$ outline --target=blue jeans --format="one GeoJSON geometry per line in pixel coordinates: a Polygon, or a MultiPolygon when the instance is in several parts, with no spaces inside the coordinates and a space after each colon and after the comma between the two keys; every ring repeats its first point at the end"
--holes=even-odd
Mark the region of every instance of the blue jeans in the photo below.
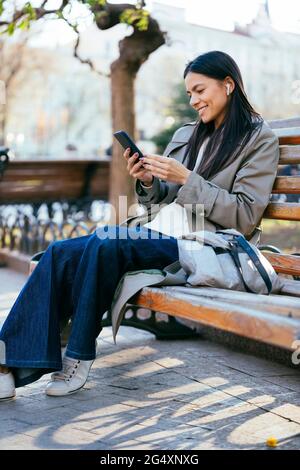
{"type": "Polygon", "coordinates": [[[91,360],[95,358],[95,341],[101,330],[101,320],[104,313],[110,308],[116,287],[122,276],[127,272],[141,269],[162,268],[178,259],[177,239],[156,233],[156,239],[151,238],[151,231],[143,228],[133,229],[117,226],[106,226],[91,235],[52,243],[44,254],[16,300],[0,332],[0,338],[5,344],[5,364],[13,371],[17,388],[32,382],[45,374],[62,368],[60,336],[60,325],[72,317],[72,326],[66,353],[69,357],[84,360],[91,360]]]}

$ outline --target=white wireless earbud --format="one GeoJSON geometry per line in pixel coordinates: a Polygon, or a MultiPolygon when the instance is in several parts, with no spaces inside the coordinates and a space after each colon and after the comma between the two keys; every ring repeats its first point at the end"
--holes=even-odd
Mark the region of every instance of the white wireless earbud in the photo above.
{"type": "Polygon", "coordinates": [[[226,85],[227,91],[227,96],[229,96],[230,92],[230,85],[228,84],[226,85]]]}

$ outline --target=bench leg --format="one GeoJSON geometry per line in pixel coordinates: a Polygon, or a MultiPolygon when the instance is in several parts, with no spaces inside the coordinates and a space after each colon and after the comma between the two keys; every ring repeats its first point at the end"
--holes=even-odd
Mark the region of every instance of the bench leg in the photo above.
{"type": "MultiPolygon", "coordinates": [[[[146,318],[141,317],[138,312],[142,308],[133,306],[129,306],[126,310],[122,325],[144,330],[149,332],[155,335],[156,339],[161,340],[170,340],[190,338],[198,337],[201,335],[196,330],[177,321],[175,317],[166,315],[167,321],[158,320],[156,317],[158,312],[152,311],[150,317],[146,318]],[[132,313],[130,318],[126,318],[126,313],[128,312],[132,313]]],[[[64,347],[67,345],[71,329],[71,319],[62,329],[61,334],[61,346],[64,347]]],[[[102,327],[111,326],[111,318],[107,316],[107,318],[103,318],[102,323],[102,327]]]]}
{"type": "MultiPolygon", "coordinates": [[[[157,319],[157,314],[160,313],[151,310],[150,317],[145,318],[145,316],[138,313],[143,308],[129,305],[126,310],[122,325],[144,330],[149,332],[155,335],[156,339],[161,340],[171,340],[198,337],[201,335],[196,330],[177,321],[175,317],[166,315],[167,321],[157,319]],[[128,319],[128,313],[131,313],[130,317],[128,319]]],[[[64,347],[67,345],[71,329],[71,320],[69,320],[67,324],[63,326],[61,333],[61,346],[64,347]]],[[[102,327],[111,326],[111,317],[107,315],[107,317],[102,319],[102,327]]]]}
{"type": "MultiPolygon", "coordinates": [[[[147,331],[155,335],[156,339],[163,340],[169,340],[182,339],[194,337],[198,337],[201,335],[195,329],[181,323],[172,316],[165,315],[167,319],[167,321],[160,320],[157,318],[159,313],[152,310],[150,310],[150,316],[145,317],[142,311],[145,312],[145,309],[134,305],[128,305],[126,309],[124,317],[121,325],[133,327],[147,331]]],[[[111,326],[111,319],[110,314],[102,318],[102,326],[111,326]]]]}

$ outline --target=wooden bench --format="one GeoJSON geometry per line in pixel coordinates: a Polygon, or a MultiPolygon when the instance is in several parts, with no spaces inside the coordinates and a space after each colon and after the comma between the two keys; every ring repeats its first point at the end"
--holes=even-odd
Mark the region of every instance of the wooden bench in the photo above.
{"type": "Polygon", "coordinates": [[[0,183],[0,205],[13,204],[24,204],[29,203],[37,206],[43,203],[49,203],[61,201],[65,201],[78,204],[81,201],[97,199],[108,200],[109,171],[110,161],[97,158],[81,159],[69,159],[18,159],[12,160],[5,166],[0,183]]]}
{"type": "MultiPolygon", "coordinates": [[[[134,326],[153,332],[159,339],[191,335],[191,329],[183,326],[179,326],[174,317],[185,319],[197,324],[211,327],[237,335],[242,338],[249,338],[267,345],[277,346],[286,351],[292,351],[297,347],[294,342],[300,338],[300,298],[286,295],[259,295],[221,289],[201,287],[172,286],[156,288],[152,287],[142,289],[127,305],[133,314],[131,319],[124,318],[123,324],[134,326]],[[168,315],[173,333],[169,331],[165,334],[163,326],[158,328],[155,324],[155,315],[159,312],[168,315]],[[151,311],[150,321],[139,320],[138,313],[139,309],[147,309],[151,311]]],[[[279,137],[280,149],[280,159],[279,166],[289,164],[300,164],[300,120],[294,120],[274,121],[269,123],[279,137]]],[[[278,273],[293,276],[300,276],[300,257],[293,255],[264,251],[264,254],[272,264],[278,273]]],[[[286,203],[270,202],[264,214],[264,218],[281,220],[300,221],[300,203],[286,203]]],[[[276,178],[273,190],[273,194],[300,194],[300,177],[284,177],[280,176],[276,178]]],[[[290,283],[300,291],[300,282],[290,279],[290,283]]],[[[103,321],[103,327],[111,324],[109,317],[103,321]]],[[[32,264],[32,270],[41,255],[37,255],[32,264]]]]}
{"type": "Polygon", "coordinates": [[[14,159],[10,157],[8,162],[5,153],[8,149],[0,149],[0,266],[7,266],[25,273],[28,273],[28,256],[40,250],[44,250],[50,240],[60,236],[87,234],[91,227],[90,221],[91,205],[94,200],[108,201],[110,159],[90,158],[48,158],[14,159]],[[54,202],[61,202],[62,222],[55,222],[55,210],[54,202]],[[39,218],[39,209],[42,204],[46,204],[48,209],[48,219],[45,218],[45,213],[39,218]],[[30,212],[25,205],[29,205],[33,208],[30,212]]]}
{"type": "MultiPolygon", "coordinates": [[[[296,340],[300,340],[300,297],[283,295],[259,295],[221,289],[201,287],[176,287],[144,288],[131,300],[132,305],[163,313],[215,328],[264,343],[292,351],[297,347],[296,340]]],[[[292,120],[273,121],[269,123],[279,138],[280,148],[280,158],[279,165],[300,164],[300,119],[290,119],[292,120]]],[[[277,272],[285,275],[300,276],[300,257],[293,255],[270,252],[262,250],[277,272]]],[[[264,218],[293,221],[300,221],[300,203],[288,203],[270,202],[264,214],[264,218]]],[[[300,194],[300,177],[277,176],[273,189],[273,194],[300,194]]],[[[297,289],[299,282],[299,296],[300,296],[300,281],[290,280],[297,289]]]]}

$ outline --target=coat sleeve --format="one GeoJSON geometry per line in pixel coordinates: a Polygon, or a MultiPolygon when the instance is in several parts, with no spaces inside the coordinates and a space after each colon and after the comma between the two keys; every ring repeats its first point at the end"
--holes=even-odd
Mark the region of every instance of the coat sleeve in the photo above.
{"type": "MultiPolygon", "coordinates": [[[[151,187],[147,188],[141,184],[140,180],[136,180],[135,187],[135,191],[137,196],[138,202],[146,207],[147,209],[151,207],[152,204],[158,204],[164,200],[168,193],[169,189],[168,183],[159,179],[154,176],[153,182],[151,187]]],[[[182,128],[179,128],[174,134],[170,142],[167,146],[163,153],[164,156],[168,156],[168,150],[171,143],[172,145],[173,140],[177,138],[180,133],[182,128]]]]}
{"type": "Polygon", "coordinates": [[[195,172],[191,172],[186,182],[182,187],[175,202],[183,206],[188,203],[187,210],[191,210],[195,213],[204,210],[204,217],[212,222],[225,228],[233,228],[246,235],[251,234],[260,221],[264,211],[269,202],[272,189],[276,175],[279,156],[279,146],[278,139],[271,129],[265,128],[264,132],[260,132],[252,144],[246,151],[246,155],[235,176],[232,188],[230,192],[206,180],[195,172]]]}
{"type": "Polygon", "coordinates": [[[155,177],[154,177],[152,185],[149,189],[142,186],[139,180],[136,181],[135,186],[135,190],[139,203],[143,205],[148,209],[153,204],[157,204],[161,202],[166,196],[168,192],[168,184],[155,177]]]}

